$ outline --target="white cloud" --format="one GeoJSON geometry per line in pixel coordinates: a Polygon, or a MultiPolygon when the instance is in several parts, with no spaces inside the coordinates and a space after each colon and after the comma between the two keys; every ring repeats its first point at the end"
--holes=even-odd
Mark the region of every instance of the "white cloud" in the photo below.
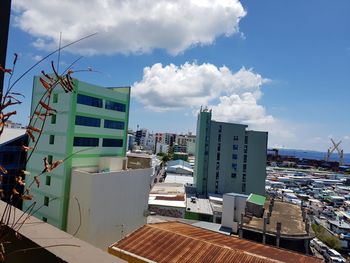
{"type": "Polygon", "coordinates": [[[233,122],[238,122],[250,124],[262,124],[274,122],[274,118],[267,114],[263,106],[258,104],[258,102],[262,95],[261,86],[269,80],[256,73],[251,69],[242,68],[237,72],[233,73],[225,66],[219,68],[214,65],[206,63],[199,65],[195,63],[186,63],[180,66],[172,64],[164,66],[158,62],[151,67],[144,68],[143,79],[132,86],[132,95],[149,109],[155,111],[164,111],[186,109],[196,112],[201,105],[207,106],[213,110],[213,119],[220,121],[233,122]]]}
{"type": "Polygon", "coordinates": [[[34,45],[39,48],[46,49],[52,49],[58,47],[59,32],[63,32],[63,39],[68,42],[98,31],[98,35],[75,46],[70,50],[86,54],[139,53],[149,52],[156,48],[165,49],[170,53],[175,55],[194,45],[205,45],[212,44],[217,37],[222,35],[229,36],[239,32],[239,21],[247,14],[239,0],[110,0],[50,0],[13,0],[13,7],[15,11],[15,21],[16,25],[36,38],[34,45]]]}

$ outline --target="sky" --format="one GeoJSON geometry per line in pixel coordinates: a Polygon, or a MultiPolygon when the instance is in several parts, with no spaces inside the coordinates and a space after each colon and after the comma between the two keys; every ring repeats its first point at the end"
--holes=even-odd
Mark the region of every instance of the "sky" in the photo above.
{"type": "MultiPolygon", "coordinates": [[[[326,151],[331,145],[330,138],[342,142],[341,146],[345,152],[350,152],[350,123],[348,119],[350,111],[348,104],[350,96],[350,0],[295,0],[291,1],[269,0],[265,1],[247,0],[85,0],[30,0],[13,0],[7,61],[7,65],[11,65],[14,53],[18,53],[19,57],[14,74],[14,79],[35,62],[59,46],[60,32],[62,45],[94,33],[98,33],[62,51],[58,68],[63,72],[76,58],[82,58],[72,66],[74,70],[92,68],[93,72],[78,73],[74,76],[84,81],[103,86],[132,86],[129,129],[136,130],[137,126],[148,129],[152,132],[173,132],[178,133],[195,132],[197,115],[201,105],[213,109],[213,120],[248,124],[250,129],[270,132],[268,142],[271,147],[326,151]]],[[[35,68],[18,83],[16,90],[24,94],[25,98],[14,120],[27,125],[29,114],[33,76],[39,74],[42,69],[49,71],[50,60],[59,61],[56,54],[35,68]]]]}

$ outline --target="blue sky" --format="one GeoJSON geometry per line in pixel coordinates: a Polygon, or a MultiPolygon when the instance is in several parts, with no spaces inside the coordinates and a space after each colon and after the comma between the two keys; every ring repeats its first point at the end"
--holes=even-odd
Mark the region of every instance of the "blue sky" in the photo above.
{"type": "MultiPolygon", "coordinates": [[[[246,123],[253,129],[269,131],[269,145],[274,146],[325,151],[330,145],[329,137],[342,141],[345,152],[350,152],[350,123],[347,119],[350,111],[347,103],[350,97],[350,2],[346,0],[330,1],[323,0],[265,1],[248,0],[242,1],[227,0],[207,1],[184,0],[172,1],[165,0],[153,1],[118,1],[124,5],[117,6],[111,1],[91,1],[87,7],[86,1],[55,1],[33,0],[30,4],[24,0],[14,0],[9,42],[8,63],[12,61],[12,55],[15,51],[21,55],[16,72],[21,72],[58,44],[59,31],[62,31],[63,41],[70,41],[97,31],[98,35],[62,53],[61,69],[81,55],[85,57],[74,67],[83,69],[91,66],[99,73],[82,73],[75,76],[79,79],[103,86],[131,85],[133,90],[132,97],[129,128],[135,129],[139,125],[152,131],[195,132],[196,114],[201,105],[208,105],[213,111],[215,120],[246,123]]],[[[15,120],[26,124],[29,110],[33,75],[48,67],[46,63],[33,70],[16,88],[27,96],[15,120]]]]}

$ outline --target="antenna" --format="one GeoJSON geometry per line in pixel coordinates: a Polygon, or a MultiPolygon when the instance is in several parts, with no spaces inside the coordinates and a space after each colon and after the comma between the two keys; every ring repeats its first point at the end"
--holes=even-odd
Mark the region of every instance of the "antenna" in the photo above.
{"type": "Polygon", "coordinates": [[[58,53],[57,68],[57,72],[59,72],[60,57],[61,55],[61,46],[62,36],[62,32],[60,32],[59,43],[58,53]]]}

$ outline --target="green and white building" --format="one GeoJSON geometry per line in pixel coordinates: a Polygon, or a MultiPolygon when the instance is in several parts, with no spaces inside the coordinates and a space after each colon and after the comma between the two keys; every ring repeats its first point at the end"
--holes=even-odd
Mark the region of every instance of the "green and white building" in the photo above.
{"type": "Polygon", "coordinates": [[[247,194],[254,193],[263,195],[265,191],[266,167],[266,157],[268,133],[256,131],[247,130],[247,125],[212,121],[211,119],[212,115],[211,110],[204,109],[199,112],[197,126],[195,163],[194,176],[194,182],[198,194],[203,195],[210,193],[224,194],[225,193],[236,193],[247,194]]]}
{"type": "MultiPolygon", "coordinates": [[[[74,80],[75,92],[66,93],[57,86],[51,97],[50,106],[57,110],[57,114],[47,118],[43,132],[36,149],[27,165],[27,170],[32,174],[26,178],[27,185],[32,180],[33,176],[39,174],[43,169],[43,158],[47,157],[49,162],[65,159],[69,155],[73,156],[50,173],[40,176],[40,187],[32,186],[31,191],[34,196],[33,201],[24,201],[23,210],[27,209],[32,202],[37,201],[36,208],[42,206],[34,215],[47,222],[64,230],[67,228],[67,218],[70,190],[71,177],[72,171],[83,166],[86,171],[90,167],[95,167],[99,165],[100,157],[111,156],[125,156],[129,113],[130,87],[112,88],[105,88],[89,84],[78,80],[74,80]]],[[[33,91],[31,112],[33,113],[35,107],[45,91],[40,82],[39,77],[35,77],[33,91]]]]}

